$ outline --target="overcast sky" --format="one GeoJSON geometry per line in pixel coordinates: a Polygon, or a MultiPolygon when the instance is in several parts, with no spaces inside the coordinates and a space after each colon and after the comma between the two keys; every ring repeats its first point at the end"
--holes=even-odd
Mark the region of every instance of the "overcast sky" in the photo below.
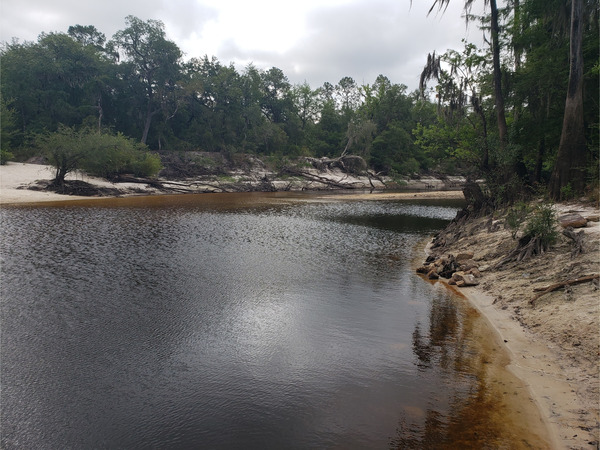
{"type": "Polygon", "coordinates": [[[441,53],[450,48],[461,50],[463,38],[482,46],[482,32],[472,23],[467,30],[462,14],[463,1],[453,0],[444,14],[435,12],[426,16],[433,0],[413,0],[412,8],[409,0],[107,0],[101,1],[79,0],[0,0],[0,41],[9,42],[14,38],[24,41],[35,41],[41,32],[66,32],[70,25],[93,25],[109,39],[117,31],[125,28],[125,16],[133,15],[143,20],[158,19],[165,24],[167,38],[175,42],[187,57],[215,56],[223,64],[234,63],[240,72],[249,62],[262,69],[278,66],[294,85],[306,81],[315,89],[327,81],[335,85],[343,77],[350,76],[359,84],[373,83],[378,74],[386,75],[392,82],[405,84],[412,90],[417,88],[419,75],[428,53],[434,50],[441,53]]]}

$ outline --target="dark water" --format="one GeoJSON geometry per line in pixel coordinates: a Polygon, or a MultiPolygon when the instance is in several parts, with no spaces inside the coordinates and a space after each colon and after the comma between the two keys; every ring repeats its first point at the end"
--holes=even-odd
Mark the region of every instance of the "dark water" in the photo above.
{"type": "Polygon", "coordinates": [[[65,448],[422,448],[424,442],[443,442],[459,408],[482,390],[472,366],[463,315],[450,295],[415,276],[409,266],[417,244],[454,216],[457,205],[392,202],[289,202],[281,196],[233,195],[225,196],[188,196],[157,201],[127,200],[57,207],[14,207],[1,209],[1,381],[2,385],[1,448],[53,449],[65,448]]]}

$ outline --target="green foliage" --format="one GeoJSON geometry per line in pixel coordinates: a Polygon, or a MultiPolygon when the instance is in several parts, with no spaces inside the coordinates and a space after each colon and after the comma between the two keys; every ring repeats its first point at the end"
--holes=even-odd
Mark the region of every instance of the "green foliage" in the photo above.
{"type": "Polygon", "coordinates": [[[573,199],[576,195],[576,193],[573,189],[571,183],[568,183],[560,189],[560,198],[563,200],[569,200],[573,199]]]}
{"type": "Polygon", "coordinates": [[[556,229],[557,221],[556,211],[552,204],[545,203],[538,206],[534,210],[533,215],[528,221],[524,230],[524,238],[530,240],[538,240],[542,249],[547,249],[556,243],[559,234],[556,229]]]}
{"type": "Polygon", "coordinates": [[[413,131],[415,138],[415,145],[422,149],[431,166],[444,173],[454,173],[462,167],[478,167],[481,158],[478,152],[478,142],[476,134],[472,127],[466,124],[458,126],[440,122],[426,126],[419,123],[413,131]]]}
{"type": "Polygon", "coordinates": [[[2,96],[0,94],[0,164],[4,165],[9,160],[14,159],[14,155],[11,150],[12,143],[16,130],[14,110],[7,105],[6,104],[2,96]]]}
{"type": "Polygon", "coordinates": [[[83,169],[89,174],[109,179],[123,173],[131,173],[137,176],[151,176],[156,174],[162,167],[158,156],[148,152],[145,146],[120,134],[114,135],[106,133],[100,133],[87,129],[76,130],[75,128],[60,126],[56,132],[36,135],[35,146],[44,153],[50,163],[56,170],[54,184],[61,187],[64,183],[66,175],[78,169],[83,169]]]}
{"type": "Polygon", "coordinates": [[[10,152],[3,149],[0,149],[0,165],[4,165],[9,161],[13,159],[14,159],[14,154],[10,152]]]}
{"type": "MultiPolygon", "coordinates": [[[[71,26],[67,33],[41,33],[37,42],[5,43],[0,50],[0,93],[10,106],[7,113],[3,101],[1,162],[12,152],[19,158],[32,155],[26,145],[28,136],[56,132],[64,139],[68,138],[59,123],[73,130],[89,125],[98,131],[107,127],[120,134],[122,149],[79,158],[76,148],[61,147],[67,162],[73,156],[79,165],[85,160],[91,171],[108,177],[126,171],[138,174],[155,173],[160,164],[157,158],[146,154],[147,149],[127,150],[133,143],[122,143],[126,136],[134,137],[160,152],[179,151],[219,152],[230,159],[244,152],[291,159],[298,156],[339,157],[343,152],[362,156],[377,171],[398,176],[427,171],[465,175],[472,178],[484,176],[494,206],[504,205],[524,198],[525,186],[541,186],[547,182],[556,164],[569,76],[569,25],[564,2],[557,0],[530,0],[507,3],[500,12],[502,84],[509,135],[502,140],[495,103],[497,81],[490,50],[465,42],[463,49],[453,49],[429,58],[419,92],[408,93],[407,88],[380,74],[372,84],[359,85],[351,78],[343,75],[337,84],[326,83],[315,89],[305,83],[293,87],[283,71],[275,67],[263,70],[250,65],[240,72],[233,64],[224,65],[215,57],[182,59],[182,52],[166,35],[163,22],[127,16],[124,27],[109,40],[93,26],[71,26]],[[426,91],[427,81],[438,83],[426,91]],[[10,114],[19,119],[11,127],[10,114]]],[[[593,184],[598,180],[598,99],[600,71],[598,61],[598,10],[587,1],[583,31],[584,114],[589,181],[593,184]]],[[[485,30],[489,30],[491,16],[472,17],[485,30]]],[[[571,195],[568,184],[569,180],[561,185],[563,198],[571,195]]],[[[70,171],[69,164],[59,163],[57,149],[55,163],[70,171]]]]}
{"type": "Polygon", "coordinates": [[[53,133],[46,133],[35,136],[34,141],[35,147],[42,151],[50,163],[55,169],[54,185],[59,186],[64,185],[66,175],[78,169],[82,160],[86,154],[84,142],[86,133],[61,125],[57,131],[53,133]]]}
{"type": "Polygon", "coordinates": [[[394,121],[382,132],[373,140],[372,144],[370,162],[375,169],[389,173],[393,171],[398,174],[403,175],[417,173],[420,171],[421,163],[416,159],[424,157],[414,145],[410,132],[405,129],[402,123],[394,121]]]}
{"type": "Polygon", "coordinates": [[[156,175],[162,168],[160,159],[157,155],[149,153],[146,146],[121,134],[113,135],[105,133],[87,132],[84,139],[85,155],[79,166],[89,174],[109,179],[125,173],[130,173],[136,176],[145,177],[156,175]]]}
{"type": "Polygon", "coordinates": [[[517,202],[511,207],[509,209],[506,216],[506,225],[511,231],[512,238],[515,239],[518,233],[525,222],[525,220],[530,213],[531,213],[531,209],[528,203],[524,202],[517,202]]]}

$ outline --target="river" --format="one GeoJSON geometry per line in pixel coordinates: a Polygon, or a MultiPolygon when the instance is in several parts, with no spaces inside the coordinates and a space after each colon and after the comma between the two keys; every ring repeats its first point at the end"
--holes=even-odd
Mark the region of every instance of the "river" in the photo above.
{"type": "Polygon", "coordinates": [[[504,414],[501,403],[492,400],[485,371],[472,322],[473,313],[458,296],[414,275],[413,260],[421,256],[423,241],[453,218],[460,204],[444,201],[342,201],[309,195],[310,194],[211,194],[101,200],[0,208],[1,242],[1,444],[4,449],[171,448],[305,449],[310,448],[477,448],[485,442],[496,448],[513,448],[511,432],[499,427],[491,411],[504,414]]]}

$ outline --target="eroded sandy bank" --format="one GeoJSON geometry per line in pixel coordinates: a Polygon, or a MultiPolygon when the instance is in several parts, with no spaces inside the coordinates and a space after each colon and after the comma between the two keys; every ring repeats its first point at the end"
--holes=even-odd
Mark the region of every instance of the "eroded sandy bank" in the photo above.
{"type": "MultiPolygon", "coordinates": [[[[78,200],[100,198],[85,196],[59,194],[43,190],[31,190],[30,187],[38,182],[51,180],[54,176],[52,167],[45,165],[10,162],[6,165],[0,166],[0,205],[78,200]]],[[[346,191],[331,195],[331,191],[326,194],[328,199],[363,200],[382,200],[415,198],[413,199],[463,198],[462,192],[458,190],[450,190],[446,191],[432,190],[413,192],[376,192],[369,194],[346,191]]],[[[150,185],[141,183],[112,183],[100,178],[87,176],[81,173],[74,173],[67,176],[67,180],[80,180],[100,188],[107,188],[121,191],[119,196],[169,194],[173,194],[173,191],[163,192],[150,185]]]]}

